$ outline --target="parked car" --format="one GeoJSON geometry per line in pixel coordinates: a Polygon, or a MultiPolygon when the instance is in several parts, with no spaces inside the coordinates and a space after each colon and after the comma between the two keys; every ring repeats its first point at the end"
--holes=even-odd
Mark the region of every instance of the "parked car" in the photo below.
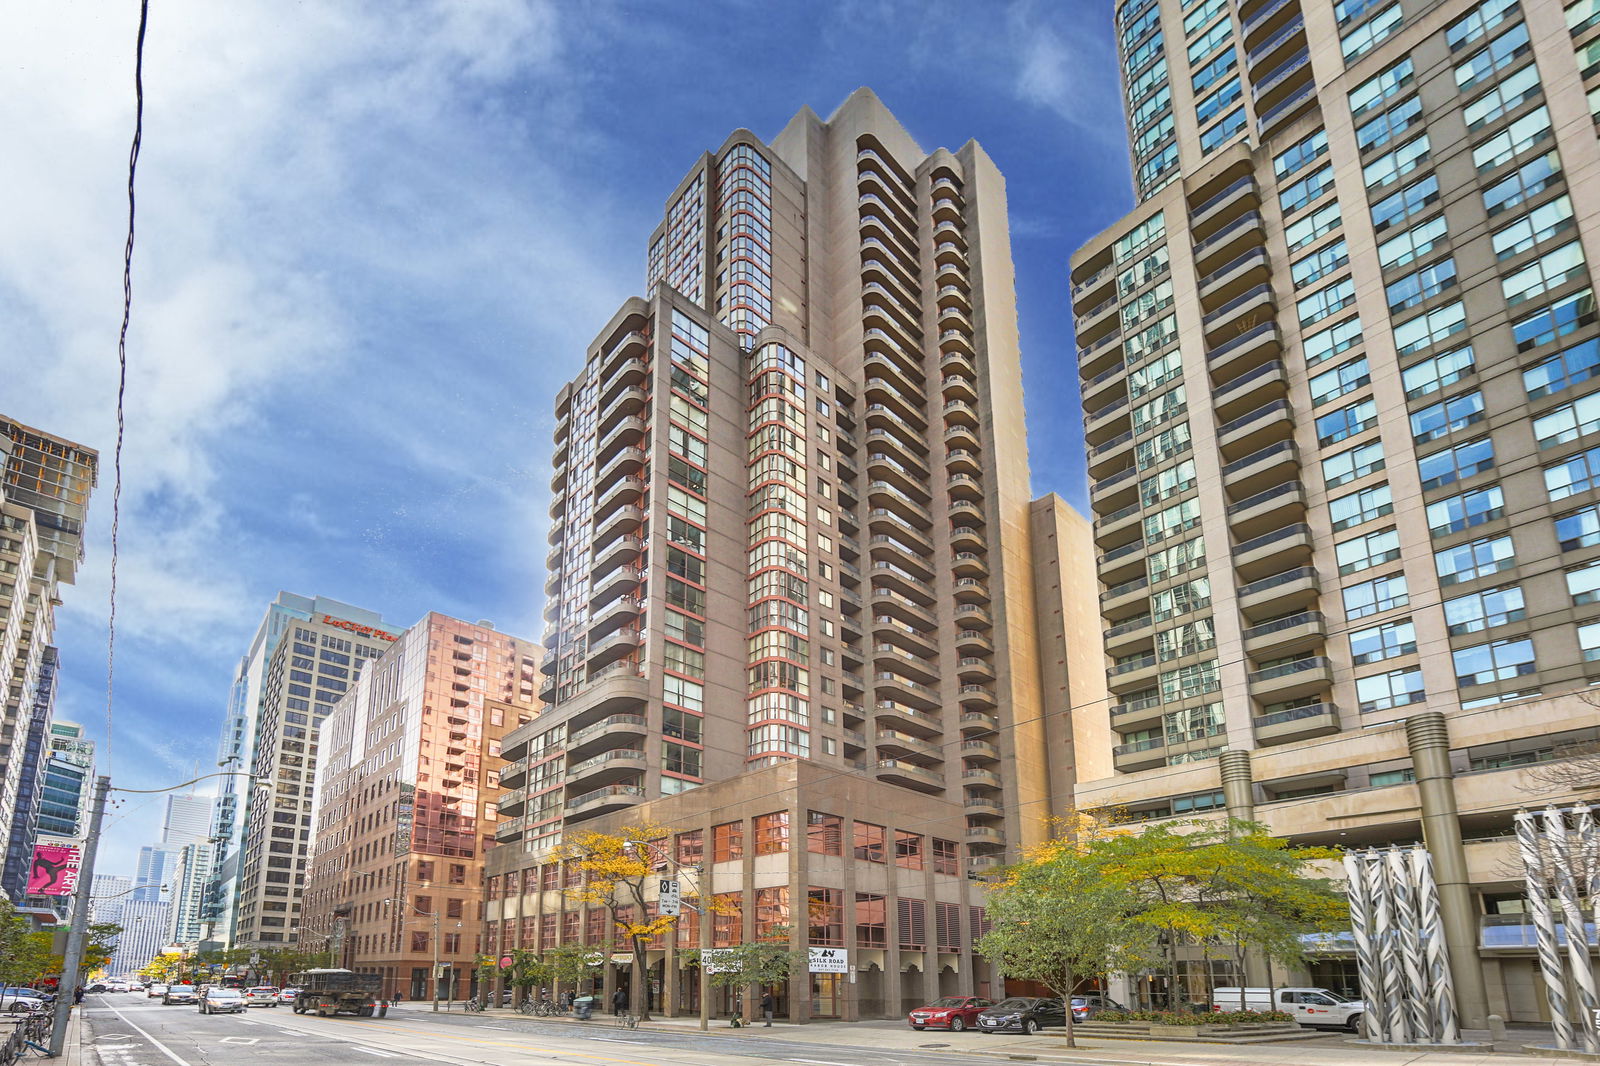
{"type": "Polygon", "coordinates": [[[285,987],[278,990],[276,997],[278,1003],[293,1003],[299,990],[297,987],[285,987]]]}
{"type": "Polygon", "coordinates": [[[257,1006],[276,1007],[279,1002],[279,990],[271,986],[256,986],[244,990],[244,998],[247,1006],[257,1006]]]}
{"type": "Polygon", "coordinates": [[[1128,1008],[1116,1001],[1099,994],[1090,993],[1072,996],[1072,1008],[1075,1022],[1081,1022],[1105,1014],[1125,1013],[1128,1008]]]}
{"type": "Polygon", "coordinates": [[[107,991],[113,993],[125,993],[129,991],[129,985],[127,981],[115,979],[107,983],[107,991]]]}
{"type": "Polygon", "coordinates": [[[244,993],[237,989],[211,986],[199,998],[199,1010],[201,1014],[228,1013],[243,1013],[246,1009],[246,999],[244,993]]]}
{"type": "Polygon", "coordinates": [[[44,1009],[47,1001],[44,995],[31,988],[3,987],[0,991],[0,1010],[8,1012],[18,1012],[44,1009]]]}
{"type": "Polygon", "coordinates": [[[927,1006],[917,1008],[908,1014],[908,1023],[914,1030],[933,1029],[947,1029],[956,1033],[972,1027],[983,1010],[993,1005],[993,1001],[980,997],[956,996],[942,998],[927,1006]]]}
{"type": "Polygon", "coordinates": [[[977,1027],[980,1033],[1018,1031],[1028,1035],[1045,1027],[1065,1027],[1065,1009],[1061,999],[1052,997],[1010,997],[980,1012],[977,1027]]]}
{"type": "Polygon", "coordinates": [[[199,1001],[195,986],[185,984],[169,985],[162,997],[162,1005],[170,1005],[176,1003],[182,1003],[193,1004],[199,1001]]]}
{"type": "Polygon", "coordinates": [[[106,983],[100,981],[96,981],[87,987],[86,992],[91,993],[104,993],[107,989],[106,983]]]}
{"type": "Polygon", "coordinates": [[[146,993],[147,998],[154,998],[164,995],[167,991],[169,986],[163,983],[153,983],[147,987],[146,993]]]}
{"type": "Polygon", "coordinates": [[[1358,1033],[1365,1008],[1362,1000],[1350,1000],[1325,988],[1305,987],[1288,987],[1269,989],[1262,987],[1218,987],[1212,991],[1212,1010],[1217,1011],[1231,1011],[1243,1009],[1257,1011],[1276,1009],[1292,1014],[1300,1025],[1321,1028],[1345,1028],[1358,1033]]]}

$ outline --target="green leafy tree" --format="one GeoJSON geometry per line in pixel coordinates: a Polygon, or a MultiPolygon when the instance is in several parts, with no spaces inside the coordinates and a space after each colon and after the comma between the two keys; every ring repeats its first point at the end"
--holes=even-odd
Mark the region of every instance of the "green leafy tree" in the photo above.
{"type": "Polygon", "coordinates": [[[1156,935],[1131,911],[1128,890],[1106,878],[1103,830],[1085,821],[1068,833],[1027,851],[1020,862],[1008,870],[987,896],[986,913],[992,928],[975,942],[976,950],[999,965],[1004,973],[1043,984],[1067,1003],[1065,1026],[1066,1045],[1076,1047],[1070,997],[1082,981],[1141,967],[1154,955],[1156,935]]]}
{"type": "Polygon", "coordinates": [[[1128,919],[1135,925],[1159,933],[1171,1002],[1176,1007],[1177,959],[1184,944],[1227,945],[1243,967],[1251,948],[1270,960],[1297,961],[1305,957],[1303,934],[1336,931],[1348,922],[1347,905],[1330,880],[1313,875],[1312,863],[1339,857],[1334,849],[1293,847],[1254,822],[1190,819],[1104,833],[1089,846],[1102,860],[1101,871],[1109,887],[1125,893],[1128,919]]]}
{"type": "Polygon", "coordinates": [[[789,940],[791,931],[787,926],[774,926],[760,939],[722,948],[688,949],[682,954],[689,963],[707,967],[707,980],[716,987],[745,989],[745,1017],[751,1017],[760,989],[786,982],[794,975],[805,971],[809,954],[808,950],[791,948],[789,940]]]}

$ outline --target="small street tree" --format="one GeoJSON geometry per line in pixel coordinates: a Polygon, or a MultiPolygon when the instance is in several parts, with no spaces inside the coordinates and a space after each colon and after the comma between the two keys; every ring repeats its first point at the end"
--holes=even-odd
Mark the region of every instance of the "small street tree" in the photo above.
{"type": "Polygon", "coordinates": [[[1328,848],[1296,848],[1270,834],[1264,826],[1251,822],[1194,819],[1164,822],[1132,831],[1111,832],[1095,842],[1092,849],[1103,857],[1101,870],[1110,887],[1124,892],[1129,921],[1161,935],[1170,1007],[1177,1007],[1178,957],[1184,943],[1225,944],[1233,951],[1242,969],[1251,948],[1269,960],[1290,961],[1305,957],[1303,934],[1335,931],[1349,922],[1346,901],[1330,880],[1312,875],[1310,868],[1314,861],[1337,858],[1340,853],[1328,848]]]}
{"type": "Polygon", "coordinates": [[[785,926],[774,926],[760,939],[722,948],[688,949],[682,954],[688,962],[707,968],[707,980],[715,987],[744,989],[745,1013],[748,1018],[760,989],[787,981],[794,975],[804,971],[809,955],[808,950],[791,948],[789,942],[791,930],[785,926]]]}
{"type": "Polygon", "coordinates": [[[616,937],[633,955],[631,984],[641,1020],[649,1020],[649,998],[646,980],[646,947],[652,939],[669,934],[677,922],[676,916],[650,916],[645,884],[652,878],[660,876],[660,867],[651,850],[665,846],[668,830],[655,826],[630,826],[615,834],[581,831],[571,835],[556,852],[556,858],[581,873],[581,884],[562,889],[569,902],[606,908],[616,937]]]}
{"type": "Polygon", "coordinates": [[[1155,935],[1132,914],[1126,889],[1106,879],[1103,834],[1090,822],[1082,822],[1068,834],[1028,850],[1021,861],[1009,869],[987,896],[986,913],[992,927],[974,945],[979,952],[999,965],[1004,973],[1043,984],[1064,1000],[1066,1045],[1076,1047],[1070,997],[1082,981],[1140,967],[1153,956],[1155,935]]]}

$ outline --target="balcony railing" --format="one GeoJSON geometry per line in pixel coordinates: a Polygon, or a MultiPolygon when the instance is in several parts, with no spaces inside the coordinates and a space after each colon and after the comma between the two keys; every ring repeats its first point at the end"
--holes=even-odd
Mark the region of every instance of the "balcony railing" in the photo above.
{"type": "Polygon", "coordinates": [[[1275,666],[1250,674],[1248,680],[1253,683],[1275,679],[1309,671],[1331,669],[1331,660],[1324,657],[1314,656],[1275,666]]]}
{"type": "Polygon", "coordinates": [[[1315,580],[1318,574],[1314,567],[1299,567],[1238,587],[1237,594],[1240,598],[1305,579],[1315,580]]]}
{"type": "Polygon", "coordinates": [[[1246,176],[1235,181],[1194,208],[1189,212],[1191,221],[1195,220],[1215,206],[1244,188],[1254,186],[1256,182],[1253,176],[1246,176]]]}
{"type": "Polygon", "coordinates": [[[1319,703],[1315,704],[1294,708],[1252,718],[1253,725],[1258,728],[1272,726],[1327,715],[1336,715],[1336,705],[1329,703],[1319,703]]]}
{"type": "Polygon", "coordinates": [[[1239,543],[1232,549],[1232,555],[1236,557],[1270,545],[1276,542],[1297,536],[1310,534],[1310,527],[1304,523],[1296,523],[1239,543]]]}
{"type": "Polygon", "coordinates": [[[1306,625],[1319,624],[1324,621],[1324,615],[1317,611],[1307,611],[1252,627],[1243,631],[1243,639],[1265,636],[1306,625]]]}
{"type": "Polygon", "coordinates": [[[1244,427],[1253,422],[1279,411],[1290,411],[1289,404],[1284,400],[1276,400],[1255,409],[1219,427],[1217,431],[1218,438],[1224,437],[1233,432],[1244,427]]]}
{"type": "MultiPolygon", "coordinates": [[[[1296,446],[1293,441],[1280,441],[1258,450],[1224,466],[1221,471],[1225,477],[1281,453],[1294,453],[1296,446]]],[[[1277,364],[1265,364],[1272,367],[1277,364]]]]}
{"type": "Polygon", "coordinates": [[[1272,294],[1271,286],[1267,284],[1259,284],[1225,303],[1214,311],[1204,316],[1203,323],[1208,329],[1212,323],[1220,320],[1241,307],[1263,296],[1271,298],[1272,294]]]}
{"type": "Polygon", "coordinates": [[[1280,497],[1303,493],[1303,485],[1297,481],[1289,481],[1256,494],[1228,507],[1226,513],[1230,517],[1280,497]]]}
{"type": "Polygon", "coordinates": [[[1207,360],[1217,360],[1230,353],[1253,342],[1262,336],[1276,331],[1277,327],[1276,322],[1268,321],[1254,327],[1207,352],[1207,360]]]}

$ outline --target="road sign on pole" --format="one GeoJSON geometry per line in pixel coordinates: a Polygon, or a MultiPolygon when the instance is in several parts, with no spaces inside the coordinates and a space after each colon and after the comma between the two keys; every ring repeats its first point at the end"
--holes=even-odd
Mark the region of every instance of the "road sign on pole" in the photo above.
{"type": "Polygon", "coordinates": [[[663,916],[679,916],[681,909],[681,889],[680,882],[675,879],[660,879],[658,883],[658,915],[663,916]]]}

